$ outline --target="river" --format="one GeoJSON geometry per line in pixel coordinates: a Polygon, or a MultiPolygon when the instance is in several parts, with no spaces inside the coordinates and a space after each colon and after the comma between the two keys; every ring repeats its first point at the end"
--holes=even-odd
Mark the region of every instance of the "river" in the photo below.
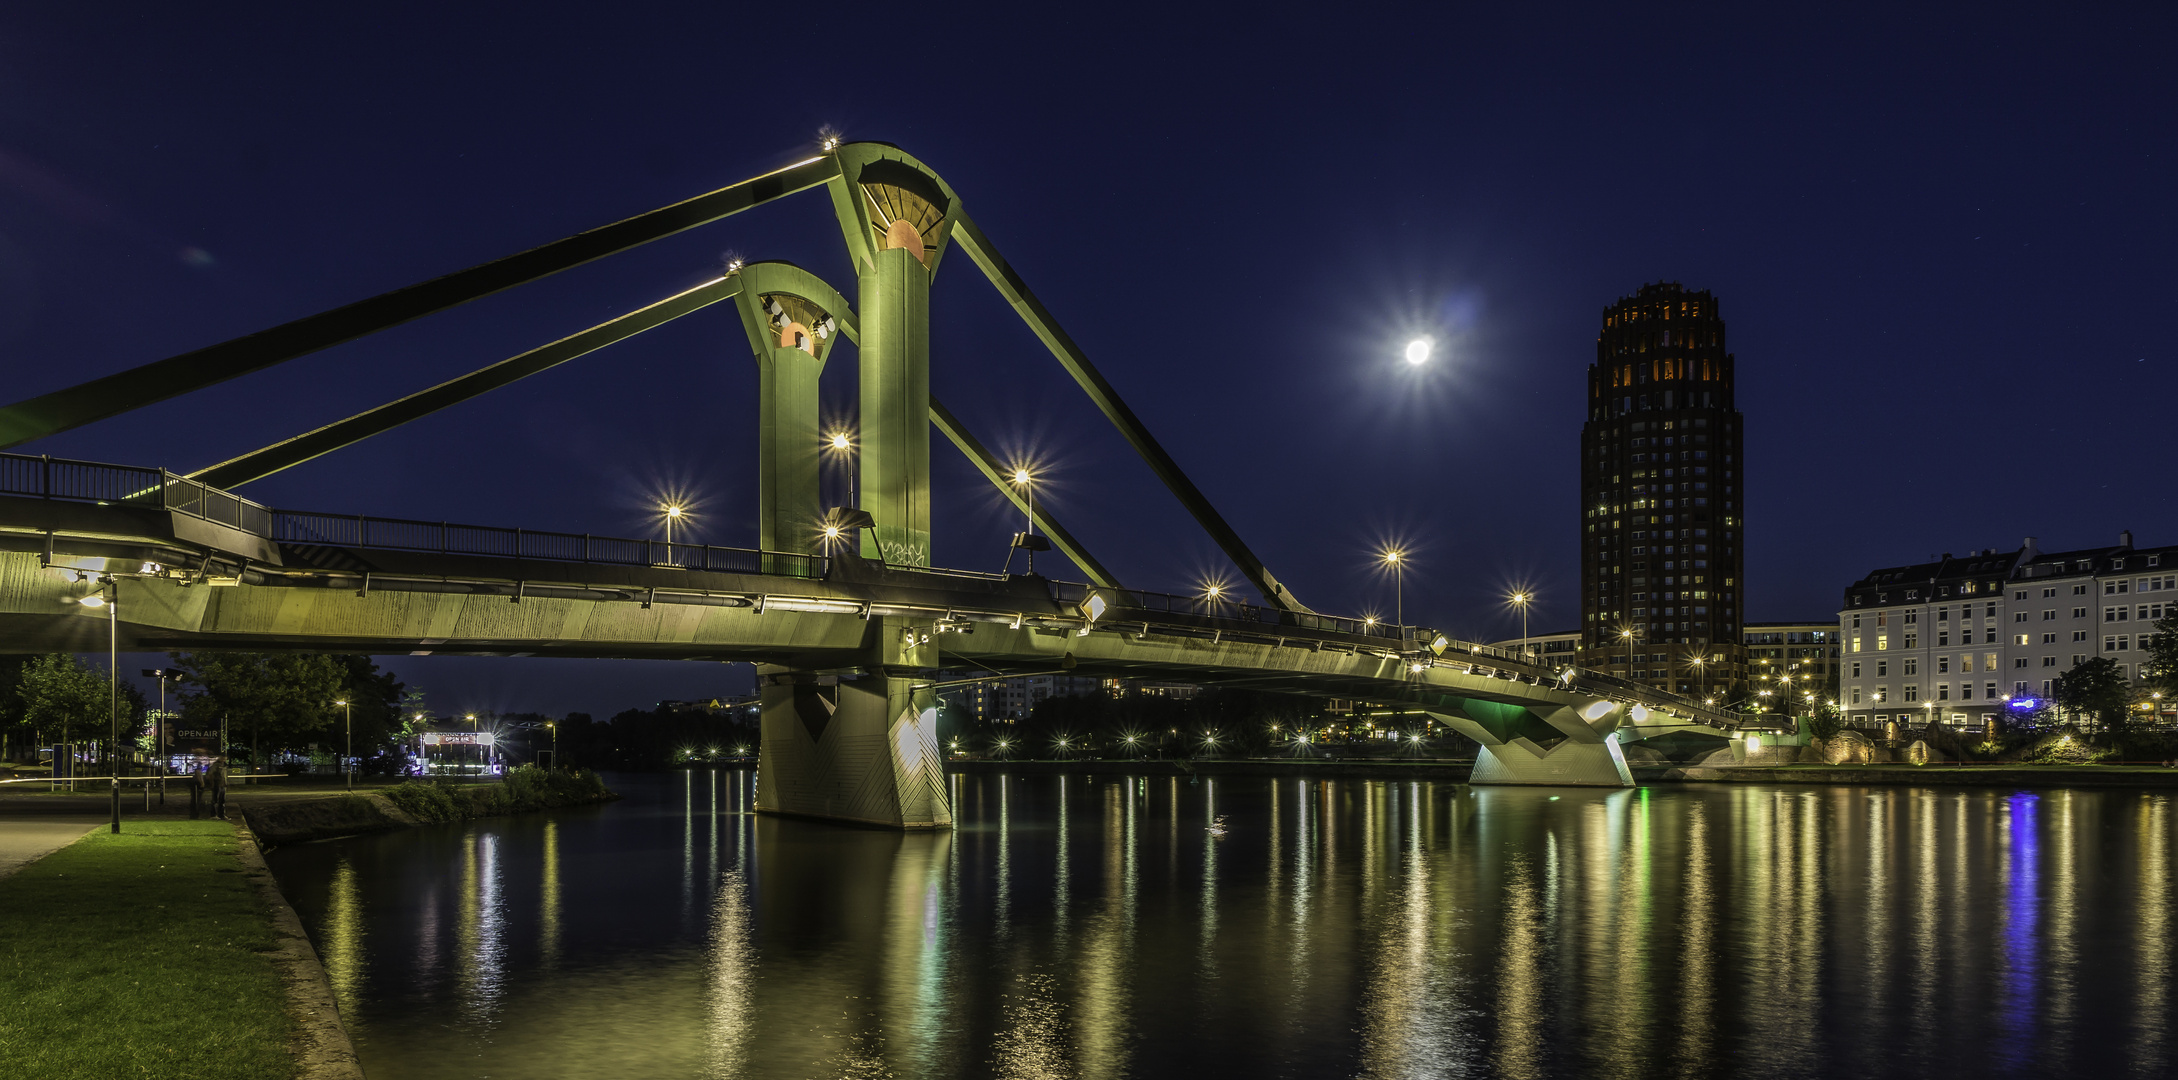
{"type": "Polygon", "coordinates": [[[1525,1077],[2168,1076],[2178,1073],[2174,867],[2178,796],[2151,791],[1668,784],[1629,790],[1490,788],[1402,781],[1092,776],[955,776],[956,830],[912,836],[752,815],[752,772],[610,776],[626,800],[612,805],[298,846],[272,852],[271,867],[313,934],[367,1073],[376,1080],[447,1077],[1525,1077]]]}

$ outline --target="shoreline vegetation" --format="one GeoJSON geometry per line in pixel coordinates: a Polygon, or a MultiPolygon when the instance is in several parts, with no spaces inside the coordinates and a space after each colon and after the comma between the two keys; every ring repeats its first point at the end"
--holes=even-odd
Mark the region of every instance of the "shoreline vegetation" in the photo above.
{"type": "Polygon", "coordinates": [[[534,766],[521,766],[509,771],[502,782],[460,784],[413,780],[368,792],[236,805],[262,848],[434,824],[604,803],[619,799],[595,773],[582,769],[548,770],[534,766]]]}

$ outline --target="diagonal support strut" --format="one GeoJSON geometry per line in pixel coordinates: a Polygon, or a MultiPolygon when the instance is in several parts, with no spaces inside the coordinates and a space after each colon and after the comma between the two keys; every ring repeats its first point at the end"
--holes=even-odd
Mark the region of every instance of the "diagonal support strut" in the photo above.
{"type": "Polygon", "coordinates": [[[741,290],[738,276],[715,279],[630,313],[460,377],[297,436],[189,474],[190,479],[229,490],[347,446],[558,365],[736,295],[741,290]]]}
{"type": "MultiPolygon", "coordinates": [[[[1029,510],[1027,503],[1007,480],[1007,469],[933,396],[929,402],[930,421],[1020,510],[1029,510]]],[[[1033,518],[1060,550],[1099,587],[1118,589],[1122,587],[1116,578],[1091,556],[1040,504],[1033,509],[1033,518]]]]}
{"type": "Polygon", "coordinates": [[[1094,401],[1267,602],[1284,610],[1305,613],[1310,610],[1291,595],[1224,519],[1095,368],[963,209],[958,212],[953,237],[1094,401]]]}
{"type": "Polygon", "coordinates": [[[830,181],[839,171],[836,157],[824,155],[721,189],[525,251],[221,343],[201,348],[0,408],[0,450],[198,390],[685,231],[830,181]]]}

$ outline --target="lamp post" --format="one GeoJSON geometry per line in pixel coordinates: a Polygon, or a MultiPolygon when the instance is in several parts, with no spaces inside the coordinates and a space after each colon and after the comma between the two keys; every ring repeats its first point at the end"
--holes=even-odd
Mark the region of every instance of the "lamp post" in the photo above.
{"type": "Polygon", "coordinates": [[[684,513],[684,507],[676,503],[667,503],[660,506],[664,517],[664,524],[666,551],[666,561],[670,564],[673,560],[673,527],[680,520],[684,513]]]}
{"type": "MultiPolygon", "coordinates": [[[[477,714],[469,713],[464,717],[472,726],[473,735],[480,731],[477,714]]],[[[472,757],[480,757],[480,749],[477,743],[473,738],[471,745],[472,749],[472,757]]],[[[481,772],[481,767],[477,771],[481,772]]]]}
{"type": "MultiPolygon", "coordinates": [[[[551,734],[552,769],[557,769],[557,731],[555,722],[547,721],[547,727],[551,734]]],[[[739,752],[737,747],[737,757],[739,752]]]]}
{"type": "Polygon", "coordinates": [[[1705,696],[1705,684],[1706,664],[1708,660],[1707,654],[1703,653],[1688,661],[1697,670],[1697,697],[1705,696]]]}
{"type": "MultiPolygon", "coordinates": [[[[99,590],[79,599],[80,604],[93,608],[105,607],[109,621],[110,741],[107,749],[111,776],[110,808],[111,812],[110,826],[112,833],[120,833],[120,761],[118,750],[121,735],[118,702],[117,629],[117,580],[109,576],[98,579],[99,590]],[[106,595],[109,590],[114,594],[110,597],[106,595]]],[[[70,771],[72,791],[74,770],[72,760],[70,771]]]]}
{"type": "Polygon", "coordinates": [[[1403,636],[1403,577],[1404,551],[1393,547],[1381,553],[1382,560],[1394,570],[1395,580],[1395,622],[1400,627],[1403,636]]]}
{"type": "Polygon", "coordinates": [[[853,442],[852,437],[844,430],[837,430],[824,438],[823,448],[840,459],[843,467],[846,471],[848,491],[845,506],[855,507],[857,478],[854,462],[852,458],[853,442]]]}
{"type": "Polygon", "coordinates": [[[1521,620],[1521,651],[1524,659],[1528,657],[1529,648],[1528,609],[1533,598],[1532,594],[1523,590],[1514,592],[1507,600],[1519,609],[1521,620]]]}
{"type": "MultiPolygon", "coordinates": [[[[1015,470],[1012,476],[1012,483],[1023,491],[1026,509],[1025,536],[1032,538],[1035,534],[1034,512],[1035,498],[1033,484],[1034,476],[1027,468],[1023,467],[1015,470]]],[[[1035,548],[1032,543],[1022,545],[1027,552],[1027,569],[1030,576],[1034,574],[1033,563],[1035,548]]]]}
{"type": "Polygon", "coordinates": [[[335,704],[344,708],[345,745],[342,763],[346,786],[352,789],[353,785],[352,756],[352,706],[349,699],[336,699],[335,704]]]}
{"type": "Polygon", "coordinates": [[[1637,635],[1635,630],[1631,628],[1622,628],[1619,632],[1619,636],[1626,646],[1626,662],[1628,669],[1627,678],[1632,679],[1632,648],[1637,635]]]}

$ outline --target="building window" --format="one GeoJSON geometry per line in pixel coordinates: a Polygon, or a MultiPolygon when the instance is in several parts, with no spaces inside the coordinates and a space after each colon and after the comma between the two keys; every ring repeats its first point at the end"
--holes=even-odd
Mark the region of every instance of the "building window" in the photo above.
{"type": "Polygon", "coordinates": [[[1887,651],[1888,645],[1888,634],[1879,634],[1877,637],[1876,647],[1877,651],[1887,651]]]}
{"type": "Polygon", "coordinates": [[[1948,673],[1950,670],[1950,657],[1947,655],[1941,655],[1936,658],[1938,673],[1948,673]]]}
{"type": "Polygon", "coordinates": [[[1984,644],[1990,644],[1997,643],[1999,636],[1997,630],[1992,627],[1987,629],[1984,635],[1984,644]]]}
{"type": "Polygon", "coordinates": [[[2072,595],[2088,595],[2088,585],[2084,583],[2073,586],[2072,595]]]}
{"type": "Polygon", "coordinates": [[[1936,700],[1943,701],[1950,699],[1950,684],[1946,683],[1939,683],[1936,687],[1936,700]]]}
{"type": "Polygon", "coordinates": [[[1850,704],[1856,705],[1861,703],[1861,699],[1862,691],[1860,687],[1856,686],[1851,689],[1850,704]]]}
{"type": "Polygon", "coordinates": [[[1908,675],[1914,675],[1918,674],[1918,658],[1906,658],[1903,662],[1903,674],[1908,675]]]}
{"type": "Polygon", "coordinates": [[[1984,653],[1984,663],[1983,670],[1988,671],[1994,671],[1998,669],[1998,653],[1984,653]]]}
{"type": "Polygon", "coordinates": [[[2104,622],[2127,621],[2128,611],[2126,607],[2104,608],[2104,622]]]}
{"type": "Polygon", "coordinates": [[[1999,695],[1997,689],[1998,684],[1992,681],[1984,684],[1984,695],[1985,699],[1995,700],[1999,695]]]}
{"type": "Polygon", "coordinates": [[[2047,587],[2042,590],[2042,596],[2045,598],[2050,598],[2056,596],[2056,589],[2053,587],[2047,587]]]}
{"type": "Polygon", "coordinates": [[[1872,699],[1874,703],[1883,703],[1887,701],[1887,687],[1879,685],[1873,688],[1872,695],[1872,699]]]}
{"type": "Polygon", "coordinates": [[[1851,677],[1856,678],[1860,678],[1862,673],[1861,664],[1859,661],[1852,661],[1850,667],[1851,677]]]}
{"type": "Polygon", "coordinates": [[[2023,610],[2015,613],[2015,622],[2024,622],[2028,620],[2028,612],[2023,610]]]}
{"type": "Polygon", "coordinates": [[[2088,609],[2084,607],[2076,607],[2072,609],[2072,617],[2076,619],[2088,617],[2088,609]]]}
{"type": "Polygon", "coordinates": [[[1888,673],[1888,660],[1878,660],[1876,663],[1876,671],[1875,673],[1877,677],[1887,677],[1888,673]]]}
{"type": "Polygon", "coordinates": [[[2072,637],[2073,642],[2081,642],[2089,640],[2089,632],[2085,630],[2074,630],[2072,637]]]}
{"type": "Polygon", "coordinates": [[[1917,648],[1918,634],[1904,634],[1902,646],[1904,650],[1913,650],[1917,648]]]}
{"type": "Polygon", "coordinates": [[[1903,700],[1907,702],[1919,701],[1919,687],[1915,684],[1906,684],[1903,689],[1903,700]]]}
{"type": "Polygon", "coordinates": [[[1861,629],[1861,613],[1854,613],[1851,617],[1851,629],[1861,629]]]}
{"type": "Polygon", "coordinates": [[[1949,634],[1945,631],[1939,631],[1937,643],[1937,647],[1947,647],[1949,643],[1949,634]]]}
{"type": "Polygon", "coordinates": [[[2057,617],[2057,611],[2054,609],[2044,609],[2042,616],[2044,621],[2054,621],[2057,617]]]}
{"type": "Polygon", "coordinates": [[[2128,593],[2130,584],[2130,580],[2113,580],[2104,582],[2104,595],[2114,595],[2128,593]]]}
{"type": "Polygon", "coordinates": [[[2045,644],[2055,643],[2058,636],[2054,633],[2043,633],[2041,641],[2045,644]]]}
{"type": "Polygon", "coordinates": [[[1851,652],[1858,653],[1862,651],[1862,638],[1856,634],[1851,640],[1851,652]]]}
{"type": "Polygon", "coordinates": [[[2055,667],[2057,663],[2057,657],[2052,655],[2042,657],[2042,667],[2055,667]]]}

